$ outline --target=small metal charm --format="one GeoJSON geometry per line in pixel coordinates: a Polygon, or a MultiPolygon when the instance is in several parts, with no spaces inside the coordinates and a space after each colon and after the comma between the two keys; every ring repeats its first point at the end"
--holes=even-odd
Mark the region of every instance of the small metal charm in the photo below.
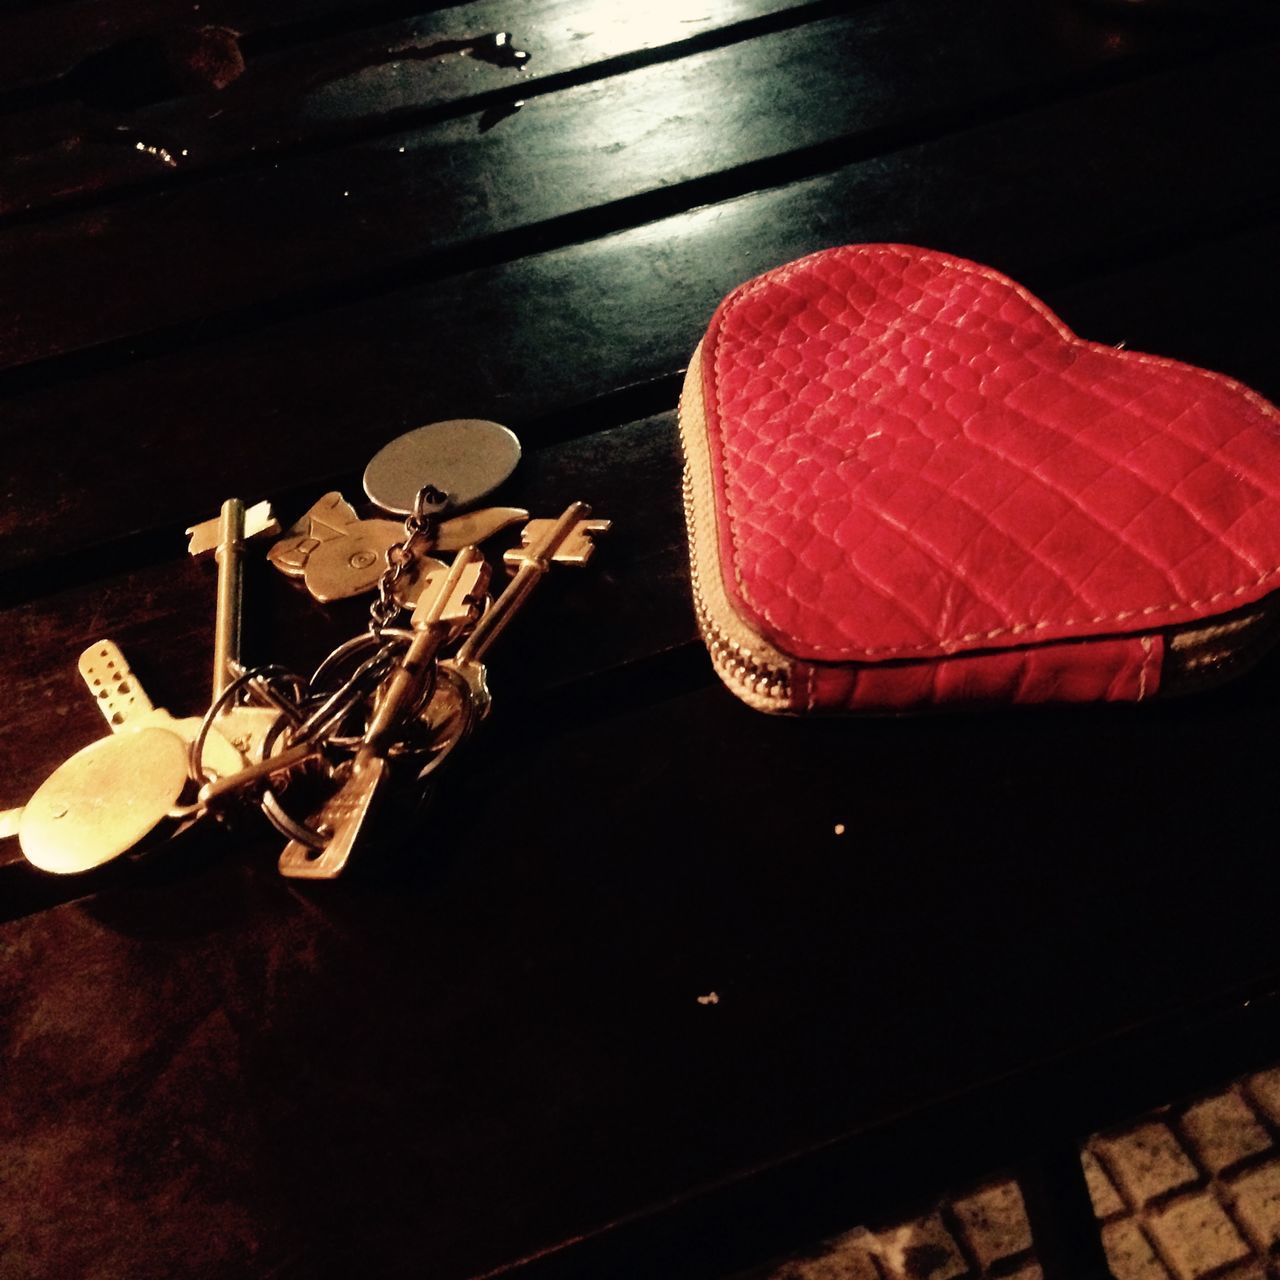
{"type": "MultiPolygon", "coordinates": [[[[353,507],[337,492],[329,492],[319,499],[268,552],[269,562],[288,576],[301,577],[312,596],[324,604],[375,589],[384,573],[387,552],[404,538],[404,525],[387,519],[360,519],[353,507]]],[[[442,567],[442,562],[421,553],[430,550],[451,552],[486,540],[509,526],[529,519],[527,510],[504,507],[475,510],[436,523],[430,537],[418,540],[416,563],[399,576],[395,598],[401,608],[414,607],[423,576],[442,567]]]]}
{"type": "Polygon", "coordinates": [[[321,497],[268,553],[269,561],[288,576],[302,577],[311,596],[324,603],[355,596],[375,588],[384,570],[386,550],[403,536],[401,523],[385,519],[361,520],[339,492],[330,492],[321,497]]]}
{"type": "Polygon", "coordinates": [[[51,774],[22,809],[17,832],[25,859],[44,871],[63,874],[87,871],[132,849],[165,820],[178,800],[188,779],[188,746],[168,729],[148,727],[102,739],[78,751],[51,774]]]}
{"type": "Polygon", "coordinates": [[[448,493],[452,510],[468,508],[485,498],[510,476],[521,457],[521,447],[515,434],[501,424],[477,418],[436,422],[411,431],[391,441],[375,455],[366,468],[363,485],[370,500],[387,511],[404,515],[412,511],[416,493],[429,482],[448,493]]]}

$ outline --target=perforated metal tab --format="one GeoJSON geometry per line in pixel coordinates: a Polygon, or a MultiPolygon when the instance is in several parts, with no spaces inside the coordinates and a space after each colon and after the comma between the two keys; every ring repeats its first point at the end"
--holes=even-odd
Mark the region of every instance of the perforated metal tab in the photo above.
{"type": "Polygon", "coordinates": [[[151,720],[154,706],[135,678],[123,654],[112,640],[101,640],[84,651],[78,661],[78,668],[103,715],[114,731],[151,720]]]}

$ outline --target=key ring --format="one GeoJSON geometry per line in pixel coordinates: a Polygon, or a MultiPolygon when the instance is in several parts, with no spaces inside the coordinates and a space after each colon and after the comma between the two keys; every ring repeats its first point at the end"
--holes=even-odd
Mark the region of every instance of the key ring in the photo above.
{"type": "MultiPolygon", "coordinates": [[[[254,668],[243,669],[222,691],[203,716],[199,729],[189,748],[188,773],[191,781],[202,784],[210,780],[210,775],[203,769],[203,754],[207,739],[219,714],[234,702],[241,691],[255,682],[265,681],[269,687],[271,679],[285,680],[293,682],[296,697],[297,691],[306,687],[303,679],[279,664],[268,664],[254,668]]],[[[268,744],[278,735],[278,725],[288,724],[290,720],[289,712],[278,703],[273,703],[279,712],[278,720],[267,733],[268,744]]]]}

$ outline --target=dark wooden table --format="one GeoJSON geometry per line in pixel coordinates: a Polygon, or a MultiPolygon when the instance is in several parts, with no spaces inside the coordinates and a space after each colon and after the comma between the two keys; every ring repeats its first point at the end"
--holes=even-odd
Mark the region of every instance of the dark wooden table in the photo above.
{"type": "MultiPolygon", "coordinates": [[[[617,526],[592,568],[549,585],[492,659],[495,714],[398,855],[333,884],[297,885],[276,875],[277,838],[252,822],[74,880],[39,875],[4,845],[0,895],[0,1277],[715,1276],[852,1221],[960,1171],[1021,1163],[1042,1179],[1041,1230],[1082,1268],[1097,1261],[1070,1231],[1072,1142],[1082,1131],[1279,1053],[1275,743],[1280,661],[1217,693],[1160,707],[806,722],[759,717],[718,686],[696,637],[688,595],[673,411],[682,370],[718,299],[741,279],[821,246],[878,239],[931,245],[993,264],[1037,291],[1081,334],[1214,367],[1279,397],[1280,25],[1265,4],[727,0],[691,5],[399,0],[0,0],[0,409],[5,483],[0,518],[5,690],[0,805],[19,805],[58,761],[105,731],[74,670],[80,649],[103,636],[119,641],[158,705],[202,710],[214,599],[211,569],[186,557],[182,532],[234,493],[294,517],[328,487],[356,496],[367,457],[407,426],[464,415],[510,422],[527,456],[502,496],[548,514],[581,497],[617,526]]],[[[303,667],[360,626],[363,603],[323,608],[260,563],[250,570],[246,656],[303,667]]]]}

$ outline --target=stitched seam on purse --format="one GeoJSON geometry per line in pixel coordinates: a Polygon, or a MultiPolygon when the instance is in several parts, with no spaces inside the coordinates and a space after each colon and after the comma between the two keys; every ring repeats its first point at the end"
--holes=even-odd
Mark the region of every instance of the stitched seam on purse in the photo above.
{"type": "MultiPolygon", "coordinates": [[[[1280,423],[1280,411],[1252,389],[1222,374],[1165,357],[1119,350],[1079,337],[1033,293],[998,271],[948,255],[907,245],[855,246],[847,256],[866,257],[896,250],[941,263],[959,272],[1001,284],[1010,289],[1057,332],[1068,345],[1094,350],[1125,361],[1195,374],[1211,384],[1234,391],[1266,416],[1280,423]]],[[[1254,581],[1195,600],[1183,600],[1081,619],[1045,619],[948,637],[922,644],[889,646],[865,646],[839,651],[838,657],[851,658],[915,653],[1054,627],[1064,629],[1122,622],[1132,618],[1185,609],[1197,609],[1249,593],[1280,573],[1280,565],[1263,571],[1254,581]]],[[[715,415],[725,467],[725,499],[729,517],[728,530],[734,550],[733,577],[743,600],[773,627],[781,629],[768,608],[754,602],[742,574],[738,519],[727,472],[728,446],[720,407],[723,378],[723,345],[717,337],[713,369],[717,402],[715,415]]],[[[719,329],[746,299],[769,285],[784,283],[812,261],[833,251],[823,249],[767,273],[744,285],[727,298],[719,318],[719,329]]]]}

